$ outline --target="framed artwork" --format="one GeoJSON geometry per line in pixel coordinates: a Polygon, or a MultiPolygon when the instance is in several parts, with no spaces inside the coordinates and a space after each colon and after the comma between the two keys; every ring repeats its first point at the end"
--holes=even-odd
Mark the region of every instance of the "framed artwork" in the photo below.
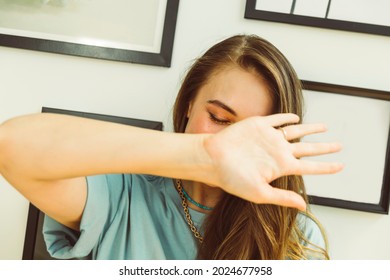
{"type": "MultiPolygon", "coordinates": [[[[47,251],[42,232],[44,218],[44,214],[31,203],[29,207],[25,239],[22,260],[48,260],[53,259],[47,251]]],[[[41,112],[64,114],[93,119],[112,122],[156,130],[163,130],[163,126],[162,122],[121,117],[115,116],[90,113],[66,110],[53,108],[43,107],[41,112]]]]}
{"type": "Polygon", "coordinates": [[[145,0],[141,1],[133,0],[96,0],[92,1],[86,0],[0,0],[0,45],[9,47],[94,58],[169,67],[171,62],[179,0],[145,0]]]}
{"type": "Polygon", "coordinates": [[[390,11],[390,2],[381,0],[280,0],[246,0],[245,18],[309,26],[333,29],[358,32],[390,36],[390,18],[387,13],[390,11]]]}
{"type": "Polygon", "coordinates": [[[303,141],[311,141],[315,142],[334,141],[341,142],[343,148],[341,152],[330,155],[315,157],[319,160],[343,162],[345,166],[343,171],[333,175],[319,176],[314,175],[304,176],[305,183],[311,204],[321,205],[384,214],[389,213],[390,180],[390,92],[307,81],[302,81],[303,85],[306,111],[303,122],[323,122],[329,127],[326,134],[303,137],[303,141]]]}

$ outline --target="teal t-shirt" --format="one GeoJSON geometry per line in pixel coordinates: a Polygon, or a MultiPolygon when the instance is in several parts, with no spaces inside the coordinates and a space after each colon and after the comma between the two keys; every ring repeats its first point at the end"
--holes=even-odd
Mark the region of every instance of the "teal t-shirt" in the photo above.
{"type": "MultiPolygon", "coordinates": [[[[47,216],[45,218],[43,232],[48,251],[54,258],[63,259],[134,259],[138,260],[153,259],[176,259],[183,260],[196,258],[197,252],[197,241],[190,230],[185,218],[180,197],[176,190],[172,179],[146,175],[114,174],[112,175],[100,175],[87,177],[88,192],[86,204],[80,226],[80,232],[74,231],[66,227],[47,216]]],[[[321,247],[325,246],[323,237],[317,224],[305,215],[299,214],[298,221],[309,241],[321,247]]],[[[191,217],[196,227],[200,230],[205,214],[189,208],[191,217]]]]}

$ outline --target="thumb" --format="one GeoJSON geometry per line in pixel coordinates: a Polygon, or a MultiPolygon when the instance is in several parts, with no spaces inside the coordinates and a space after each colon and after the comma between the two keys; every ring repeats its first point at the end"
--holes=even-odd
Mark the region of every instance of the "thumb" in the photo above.
{"type": "Polygon", "coordinates": [[[298,210],[305,211],[307,206],[305,201],[302,196],[293,191],[279,189],[271,186],[272,185],[267,185],[270,187],[265,189],[262,195],[264,202],[262,203],[267,203],[288,207],[297,208],[298,210]]]}

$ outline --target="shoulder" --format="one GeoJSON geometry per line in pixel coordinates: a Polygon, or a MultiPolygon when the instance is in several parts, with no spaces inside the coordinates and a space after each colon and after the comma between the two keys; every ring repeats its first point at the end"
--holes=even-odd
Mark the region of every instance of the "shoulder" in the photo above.
{"type": "Polygon", "coordinates": [[[131,203],[139,204],[142,201],[147,201],[151,199],[158,199],[164,193],[168,178],[139,174],[105,174],[103,175],[96,175],[87,177],[88,193],[86,206],[95,205],[100,209],[112,209],[108,212],[116,212],[115,209],[120,205],[129,207],[131,203]]]}
{"type": "Polygon", "coordinates": [[[140,174],[133,174],[129,175],[124,175],[126,176],[125,180],[127,180],[129,185],[131,185],[133,189],[141,189],[138,191],[141,191],[145,193],[153,192],[154,193],[158,193],[165,192],[166,187],[170,185],[171,183],[170,184],[171,179],[163,177],[150,175],[140,174]]]}
{"type": "Polygon", "coordinates": [[[319,223],[310,215],[305,213],[300,212],[297,217],[297,223],[305,239],[302,245],[312,248],[316,246],[317,246],[324,249],[327,247],[325,234],[319,223]]]}
{"type": "Polygon", "coordinates": [[[87,177],[88,186],[99,187],[113,187],[117,188],[122,187],[128,188],[133,186],[146,185],[164,185],[168,178],[156,176],[141,174],[104,174],[102,175],[95,175],[87,177]]]}

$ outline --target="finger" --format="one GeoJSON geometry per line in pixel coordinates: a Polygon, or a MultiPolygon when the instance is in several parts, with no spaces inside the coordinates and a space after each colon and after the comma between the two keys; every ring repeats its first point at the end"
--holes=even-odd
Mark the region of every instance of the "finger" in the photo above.
{"type": "Polygon", "coordinates": [[[306,211],[306,204],[303,198],[298,194],[292,191],[278,189],[268,185],[270,187],[268,188],[263,189],[262,198],[264,201],[260,203],[264,203],[278,205],[288,207],[296,208],[302,211],[306,211]]]}
{"type": "Polygon", "coordinates": [[[316,124],[307,124],[291,125],[283,127],[284,135],[284,136],[288,141],[304,137],[305,136],[312,134],[324,132],[327,130],[326,126],[323,124],[320,123],[316,124]]]}
{"type": "Polygon", "coordinates": [[[327,154],[334,153],[340,151],[342,147],[340,143],[313,143],[299,142],[297,143],[293,143],[291,146],[294,157],[298,158],[310,156],[314,156],[327,154]]]}
{"type": "Polygon", "coordinates": [[[275,114],[264,117],[267,122],[270,126],[277,127],[288,124],[294,123],[298,123],[299,121],[299,116],[295,115],[297,114],[287,113],[282,113],[278,114],[275,114]]]}
{"type": "Polygon", "coordinates": [[[299,160],[297,166],[296,164],[295,170],[290,170],[287,175],[305,175],[326,174],[333,174],[338,172],[342,170],[344,166],[342,163],[336,162],[319,162],[311,161],[299,160]]]}

